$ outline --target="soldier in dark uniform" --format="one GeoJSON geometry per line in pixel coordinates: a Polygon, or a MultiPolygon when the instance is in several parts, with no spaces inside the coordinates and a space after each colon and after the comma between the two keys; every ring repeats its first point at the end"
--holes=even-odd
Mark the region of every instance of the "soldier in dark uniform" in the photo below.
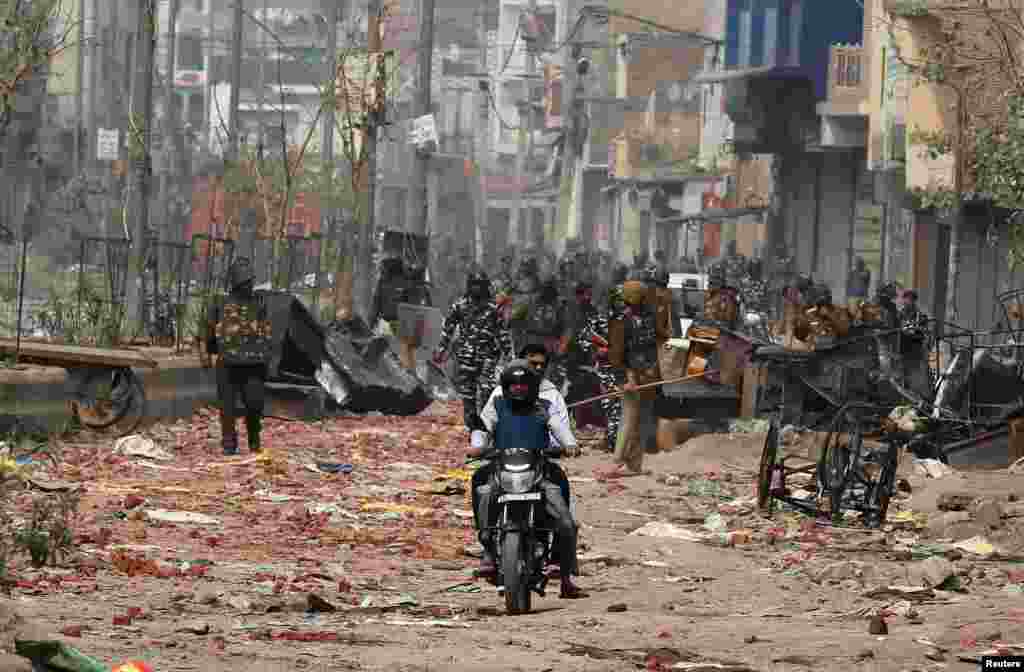
{"type": "Polygon", "coordinates": [[[239,401],[244,407],[249,449],[253,452],[261,451],[260,438],[264,400],[264,385],[266,378],[266,366],[270,351],[271,326],[267,319],[267,310],[262,296],[254,291],[255,273],[249,259],[238,258],[228,271],[230,291],[227,297],[211,307],[208,322],[206,342],[208,351],[218,356],[216,375],[221,412],[222,445],[225,455],[238,455],[238,439],[236,423],[239,401]]]}
{"type": "MultiPolygon", "coordinates": [[[[611,392],[622,386],[625,381],[625,376],[621,369],[612,366],[609,357],[609,325],[611,321],[621,320],[625,309],[622,287],[628,276],[628,268],[623,264],[618,264],[613,271],[605,309],[599,313],[595,340],[598,346],[596,353],[598,375],[606,392],[611,392]]],[[[607,448],[608,452],[614,452],[622,416],[622,397],[615,397],[602,400],[602,409],[605,415],[607,448]]]]}
{"type": "Polygon", "coordinates": [[[439,344],[433,358],[438,367],[446,361],[454,342],[454,351],[457,367],[455,378],[456,390],[462,400],[465,426],[471,430],[482,429],[478,413],[481,406],[481,398],[485,402],[495,386],[495,373],[499,360],[504,356],[512,354],[512,345],[508,330],[497,304],[493,301],[491,283],[486,273],[476,270],[469,274],[466,284],[466,294],[452,305],[445,319],[439,344]]]}
{"type": "Polygon", "coordinates": [[[407,276],[404,262],[399,258],[389,258],[382,261],[379,279],[374,296],[370,325],[372,330],[381,318],[388,323],[394,335],[398,333],[398,323],[397,306],[403,299],[407,283],[407,276]]]}
{"type": "MultiPolygon", "coordinates": [[[[406,266],[405,280],[399,302],[415,306],[432,307],[432,299],[429,284],[426,278],[426,268],[420,263],[413,262],[406,266]]],[[[411,371],[416,371],[416,351],[420,344],[416,337],[411,337],[399,334],[400,329],[392,332],[397,334],[400,347],[399,356],[404,367],[411,371]]]]}
{"type": "Polygon", "coordinates": [[[560,392],[565,379],[565,359],[568,343],[565,337],[568,307],[559,295],[558,282],[553,278],[549,278],[542,283],[539,292],[526,317],[524,330],[526,344],[542,344],[550,354],[547,378],[560,392]]]}

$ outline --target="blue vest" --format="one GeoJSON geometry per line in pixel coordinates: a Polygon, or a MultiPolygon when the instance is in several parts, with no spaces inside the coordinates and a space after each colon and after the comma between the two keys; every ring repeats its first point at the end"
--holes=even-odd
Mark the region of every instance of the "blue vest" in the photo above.
{"type": "Polygon", "coordinates": [[[525,448],[544,451],[549,448],[550,442],[548,423],[548,402],[539,399],[534,411],[526,414],[515,413],[506,399],[502,397],[495,399],[497,421],[492,433],[495,449],[500,451],[517,448],[525,448]]]}

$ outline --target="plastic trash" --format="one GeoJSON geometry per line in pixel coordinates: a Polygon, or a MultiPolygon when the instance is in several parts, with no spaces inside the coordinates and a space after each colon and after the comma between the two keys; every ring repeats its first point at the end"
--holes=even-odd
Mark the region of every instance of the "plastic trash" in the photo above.
{"type": "Polygon", "coordinates": [[[722,532],[726,530],[728,526],[724,518],[718,513],[709,513],[703,524],[704,529],[714,533],[722,532]]]}
{"type": "Polygon", "coordinates": [[[33,641],[15,641],[15,647],[17,654],[32,661],[33,665],[57,672],[110,672],[109,666],[80,652],[76,649],[62,642],[49,640],[45,641],[33,641]]]}
{"type": "Polygon", "coordinates": [[[152,667],[141,661],[130,661],[114,668],[111,672],[155,672],[152,667]]]}
{"type": "Polygon", "coordinates": [[[140,435],[130,435],[119,439],[115,442],[114,451],[116,454],[120,454],[131,457],[137,457],[161,461],[174,461],[174,455],[158,447],[153,440],[144,437],[140,435]]]}
{"type": "Polygon", "coordinates": [[[318,462],[316,465],[318,470],[325,473],[332,474],[351,474],[355,467],[351,464],[336,463],[322,462],[318,462]]]}

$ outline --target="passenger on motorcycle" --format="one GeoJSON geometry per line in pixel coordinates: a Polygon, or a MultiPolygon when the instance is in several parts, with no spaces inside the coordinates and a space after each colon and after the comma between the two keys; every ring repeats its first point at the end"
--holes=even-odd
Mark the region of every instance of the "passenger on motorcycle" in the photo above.
{"type": "MultiPolygon", "coordinates": [[[[540,396],[542,376],[522,359],[511,362],[501,375],[501,395],[494,394],[480,417],[486,431],[473,431],[471,456],[489,456],[513,445],[520,437],[533,435],[539,445],[535,447],[554,459],[560,456],[562,447],[575,446],[576,442],[567,421],[554,413],[553,402],[540,396]],[[552,437],[558,442],[552,445],[552,437]]],[[[541,484],[546,510],[556,534],[554,553],[560,567],[562,598],[573,599],[584,596],[573,583],[571,576],[578,573],[576,553],[577,528],[570,511],[557,471],[549,466],[549,474],[541,484]]],[[[494,546],[491,530],[496,524],[498,490],[491,481],[495,465],[486,462],[474,476],[475,521],[484,550],[479,573],[492,575],[496,572],[494,546]]]]}

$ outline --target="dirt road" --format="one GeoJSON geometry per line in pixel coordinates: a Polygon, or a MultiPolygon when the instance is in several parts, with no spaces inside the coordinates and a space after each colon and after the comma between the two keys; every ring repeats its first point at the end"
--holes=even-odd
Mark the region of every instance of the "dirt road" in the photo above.
{"type": "MultiPolygon", "coordinates": [[[[940,534],[937,492],[970,490],[1006,501],[1024,487],[1024,477],[995,473],[925,477],[906,472],[912,493],[894,506],[886,533],[816,526],[794,514],[778,514],[770,521],[750,511],[753,472],[762,438],[756,435],[704,436],[648,461],[651,476],[609,480],[602,474],[609,455],[589,447],[581,458],[567,460],[582,528],[582,584],[589,598],[563,602],[554,594],[535,601],[536,614],[509,618],[492,587],[472,580],[474,542],[461,458],[466,445],[453,408],[437,405],[424,418],[340,418],[316,426],[270,422],[265,442],[274,452],[270,461],[219,457],[216,423],[204,416],[146,433],[171,456],[158,460],[112,455],[110,439],[80,439],[64,447],[61,478],[85,486],[79,525],[81,557],[64,568],[20,571],[13,601],[6,604],[49,635],[107,663],[146,659],[158,672],[298,670],[496,670],[616,672],[629,669],[750,670],[976,670],[978,663],[960,662],[1000,643],[1024,644],[1024,567],[934,545],[921,514],[929,514],[931,534],[940,534]],[[939,590],[880,590],[950,573],[939,590]],[[888,636],[869,634],[869,618],[885,608],[888,636]],[[701,524],[741,531],[732,535],[710,535],[701,524]]],[[[1007,554],[1022,553],[1017,518],[997,518],[993,530],[972,519],[956,536],[978,531],[1007,554]]],[[[0,648],[13,637],[0,626],[0,648]]]]}

